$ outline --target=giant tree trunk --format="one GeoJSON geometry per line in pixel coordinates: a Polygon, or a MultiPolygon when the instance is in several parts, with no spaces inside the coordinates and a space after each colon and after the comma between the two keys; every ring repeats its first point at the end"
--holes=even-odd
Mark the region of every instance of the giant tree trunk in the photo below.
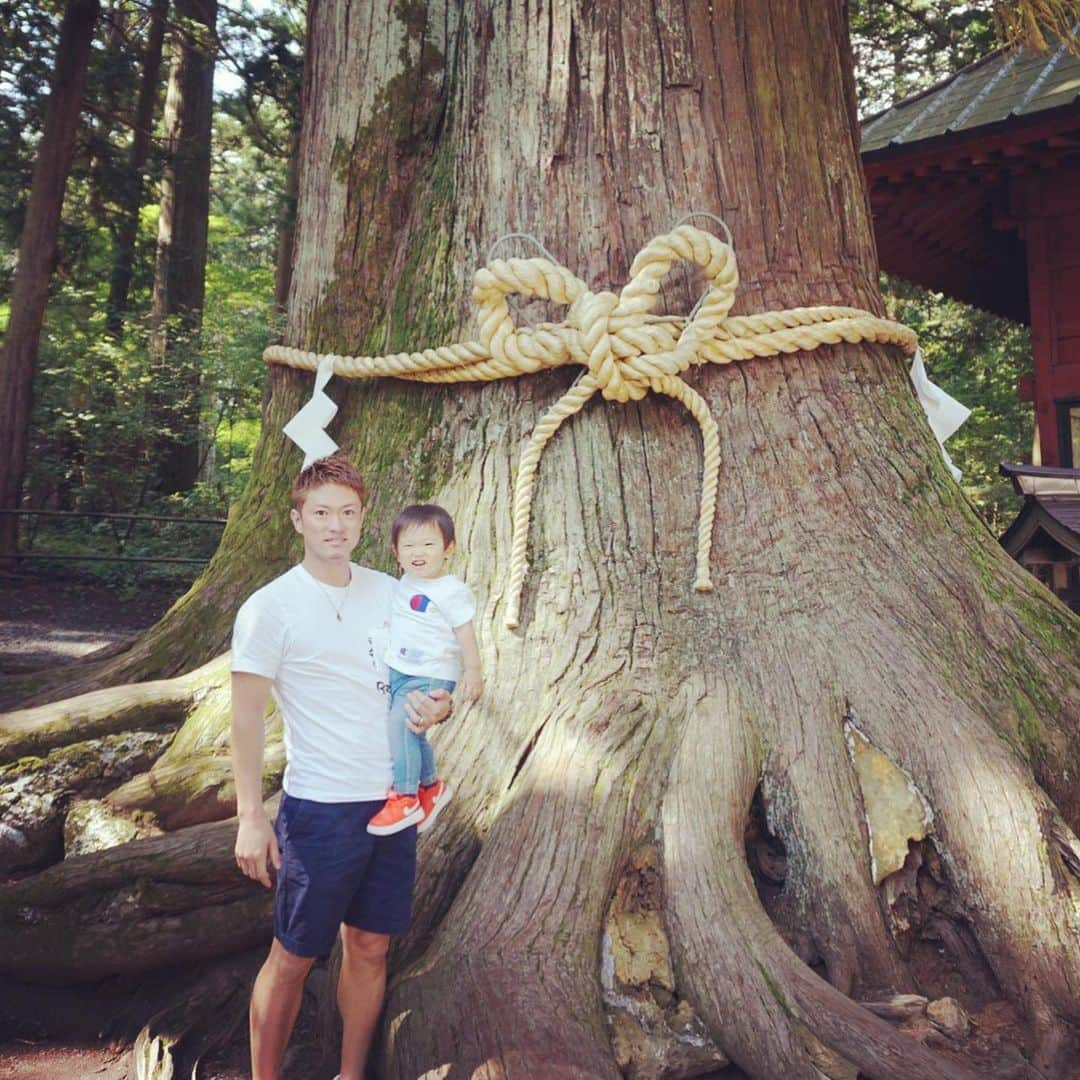
{"type": "Polygon", "coordinates": [[[210,183],[212,97],[215,51],[216,0],[178,0],[174,5],[174,32],[171,67],[164,117],[166,163],[162,181],[152,311],[152,418],[156,428],[154,464],[161,490],[167,493],[189,490],[197,478],[199,465],[200,374],[199,339],[204,302],[210,183]]]}
{"type": "MultiPolygon", "coordinates": [[[[54,262],[65,186],[73,151],[93,33],[100,6],[98,0],[71,0],[64,13],[54,68],[52,86],[37,156],[10,303],[10,314],[0,355],[0,509],[16,509],[20,503],[31,409],[31,398],[40,336],[54,262]]],[[[0,565],[10,570],[17,541],[17,517],[3,513],[0,517],[0,565]]]]}
{"type": "MultiPolygon", "coordinates": [[[[477,591],[488,693],[437,738],[442,769],[459,793],[422,849],[415,929],[400,945],[384,1030],[385,1075],[646,1076],[641,1015],[679,1016],[754,1077],[936,1077],[974,1075],[854,1003],[899,992],[948,993],[938,950],[965,976],[970,1009],[1003,995],[1021,1010],[1043,1075],[1063,1075],[1080,1009],[1080,949],[1074,923],[1078,889],[1077,620],[999,550],[948,475],[910,390],[902,358],[886,348],[847,345],[723,368],[695,368],[690,378],[720,422],[723,457],[710,595],[690,592],[700,469],[698,434],[679,405],[651,397],[627,406],[595,402],[564,426],[541,459],[520,628],[504,630],[512,479],[525,434],[574,376],[565,371],[476,386],[334,385],[342,410],[336,436],[368,473],[374,495],[363,559],[385,560],[385,524],[401,503],[434,497],[457,517],[461,572],[477,591]]],[[[742,282],[735,313],[831,302],[880,309],[840,0],[532,5],[396,7],[314,2],[310,12],[295,270],[288,310],[287,342],[323,352],[388,352],[470,338],[470,275],[503,232],[529,231],[594,289],[621,287],[636,250],[688,209],[718,212],[733,230],[742,282]]],[[[234,604],[285,560],[287,480],[301,458],[279,429],[310,391],[310,378],[277,368],[253,479],[203,580],[128,654],[79,668],[78,689],[188,668],[224,643],[234,604]]],[[[690,308],[696,286],[673,274],[664,298],[674,311],[690,308]]],[[[529,304],[519,319],[560,317],[529,304]]]]}

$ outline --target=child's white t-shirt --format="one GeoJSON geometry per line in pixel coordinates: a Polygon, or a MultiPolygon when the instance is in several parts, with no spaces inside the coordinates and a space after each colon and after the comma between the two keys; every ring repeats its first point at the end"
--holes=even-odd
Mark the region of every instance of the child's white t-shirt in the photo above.
{"type": "Polygon", "coordinates": [[[389,647],[385,654],[386,663],[397,671],[411,675],[456,681],[460,679],[462,672],[461,650],[453,631],[474,618],[476,611],[476,602],[471,590],[456,576],[446,575],[433,579],[422,579],[406,573],[395,583],[391,608],[389,647]]]}
{"type": "Polygon", "coordinates": [[[293,797],[323,802],[383,800],[391,784],[391,762],[386,721],[389,687],[385,656],[393,579],[387,575],[352,564],[350,586],[337,589],[319,582],[299,564],[254,593],[240,608],[233,628],[231,670],[253,673],[273,680],[272,690],[283,717],[287,764],[282,787],[293,797]]]}

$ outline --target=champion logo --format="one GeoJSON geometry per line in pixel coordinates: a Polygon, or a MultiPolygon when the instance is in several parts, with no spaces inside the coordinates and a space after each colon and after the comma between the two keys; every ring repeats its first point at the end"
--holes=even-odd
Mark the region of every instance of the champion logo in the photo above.
{"type": "Polygon", "coordinates": [[[431,602],[430,598],[423,594],[414,594],[410,599],[409,603],[412,610],[422,612],[426,611],[431,602]]]}

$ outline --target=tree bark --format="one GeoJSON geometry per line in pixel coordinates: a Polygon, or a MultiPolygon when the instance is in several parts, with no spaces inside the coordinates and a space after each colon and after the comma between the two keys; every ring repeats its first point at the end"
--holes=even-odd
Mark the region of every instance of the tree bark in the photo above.
{"type": "Polygon", "coordinates": [[[28,982],[63,985],[94,982],[114,975],[135,976],[169,966],[193,963],[246,949],[269,940],[272,928],[272,893],[244,878],[234,862],[235,819],[195,826],[169,835],[136,840],[111,850],[72,857],[32,877],[0,888],[0,973],[28,982]]]}
{"type": "Polygon", "coordinates": [[[176,0],[171,65],[164,120],[166,163],[162,182],[152,308],[151,369],[152,422],[156,425],[155,465],[161,492],[170,493],[189,490],[198,477],[201,393],[199,339],[204,301],[210,181],[212,98],[215,51],[216,0],[176,0]]]}
{"type": "MultiPolygon", "coordinates": [[[[675,997],[688,1003],[724,1055],[753,1076],[971,1077],[963,1060],[936,1054],[854,1002],[907,991],[938,997],[911,941],[932,928],[903,922],[890,878],[876,885],[869,827],[896,810],[855,768],[856,733],[923,803],[958,943],[1026,1015],[1037,1067],[1061,1076],[1080,1009],[1080,949],[1075,932],[1080,697],[1078,621],[998,548],[949,476],[913,397],[902,358],[881,346],[845,345],[725,367],[699,366],[688,377],[719,421],[723,458],[709,595],[690,591],[701,463],[697,433],[678,404],[651,396],[627,406],[595,402],[563,426],[541,459],[520,627],[504,630],[513,478],[524,436],[574,377],[568,370],[480,385],[331,384],[342,409],[333,433],[371,479],[370,522],[386,524],[403,502],[435,499],[456,516],[459,571],[478,593],[487,694],[435,737],[442,771],[458,793],[422,847],[414,929],[397,946],[384,1035],[384,1075],[617,1076],[605,968],[611,901],[643,848],[654,849],[675,997]],[[747,862],[746,833],[756,804],[785,858],[768,906],[747,862]]],[[[310,8],[295,266],[285,340],[316,351],[381,354],[471,338],[470,275],[504,232],[531,232],[594,290],[622,287],[635,252],[688,209],[719,213],[733,232],[741,279],[735,314],[831,302],[880,310],[873,244],[858,158],[852,82],[841,1],[653,3],[390,7],[316,1],[310,8]]],[[[310,377],[276,369],[251,485],[231,516],[220,551],[195,590],[125,657],[79,668],[78,688],[178,671],[224,643],[235,604],[284,563],[288,479],[301,461],[279,430],[310,393],[310,377]]],[[[688,311],[699,285],[676,271],[664,283],[665,309],[688,311]]],[[[357,558],[389,567],[383,531],[373,527],[357,558]]],[[[550,304],[521,304],[518,322],[562,317],[550,304]]]]}
{"type": "Polygon", "coordinates": [[[151,142],[151,135],[156,111],[168,0],[154,0],[149,9],[141,80],[133,124],[127,176],[123,189],[116,195],[119,206],[119,222],[116,233],[106,317],[106,331],[117,340],[122,336],[132,276],[144,184],[144,175],[151,142]]]}
{"type": "Polygon", "coordinates": [[[295,238],[296,204],[298,187],[300,131],[299,126],[291,134],[288,160],[286,170],[286,186],[276,255],[274,308],[281,314],[285,313],[291,284],[295,238]]]}
{"type": "MultiPolygon", "coordinates": [[[[72,157],[94,27],[100,8],[98,0],[70,0],[62,20],[51,88],[20,245],[19,258],[12,287],[10,315],[0,355],[0,509],[16,509],[20,506],[37,354],[55,256],[65,185],[72,157]]],[[[13,570],[17,539],[17,517],[0,513],[0,568],[13,570]]]]}

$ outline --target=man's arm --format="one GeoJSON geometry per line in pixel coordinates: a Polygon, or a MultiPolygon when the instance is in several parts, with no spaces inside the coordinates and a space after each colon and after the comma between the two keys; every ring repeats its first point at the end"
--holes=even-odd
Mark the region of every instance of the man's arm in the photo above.
{"type": "Polygon", "coordinates": [[[231,747],[237,802],[238,831],[235,849],[236,861],[243,873],[267,887],[271,886],[268,862],[277,870],[280,866],[280,855],[275,837],[262,802],[262,781],[265,713],[271,689],[271,679],[247,672],[234,672],[232,676],[231,747]]]}
{"type": "Polygon", "coordinates": [[[478,699],[483,691],[483,681],[479,651],[472,620],[454,628],[454,635],[462,651],[463,677],[458,689],[463,699],[470,702],[478,699]]]}

